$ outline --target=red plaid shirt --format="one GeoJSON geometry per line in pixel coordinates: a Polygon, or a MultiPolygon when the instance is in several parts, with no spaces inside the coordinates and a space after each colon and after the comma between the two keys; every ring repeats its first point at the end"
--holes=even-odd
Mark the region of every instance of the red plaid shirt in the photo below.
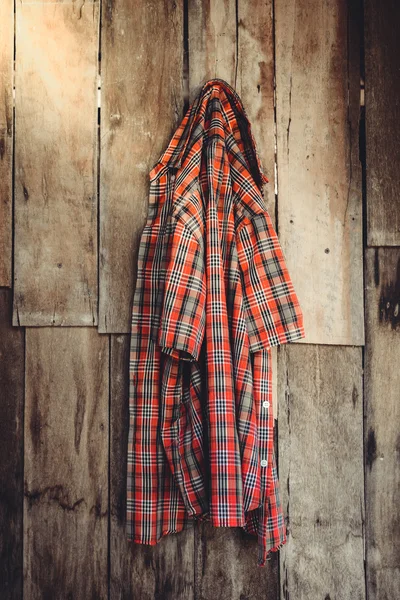
{"type": "Polygon", "coordinates": [[[163,155],[150,173],[150,191],[147,220],[140,240],[136,286],[132,310],[127,488],[127,537],[137,543],[156,544],[164,535],[181,531],[192,520],[210,520],[213,526],[241,526],[248,533],[258,536],[258,566],[264,566],[270,551],[276,550],[286,542],[286,534],[274,450],[272,396],[271,347],[304,337],[303,315],[287,269],[281,247],[263,199],[262,185],[269,180],[263,173],[248,119],[238,95],[225,81],[215,79],[205,84],[184,118],[163,155]]]}

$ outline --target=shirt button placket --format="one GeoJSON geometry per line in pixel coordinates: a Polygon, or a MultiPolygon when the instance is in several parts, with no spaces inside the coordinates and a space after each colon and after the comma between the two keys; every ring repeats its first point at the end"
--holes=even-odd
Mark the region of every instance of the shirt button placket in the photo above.
{"type": "MultiPolygon", "coordinates": [[[[271,403],[267,400],[264,400],[262,403],[263,408],[265,409],[269,408],[270,404],[271,403]]],[[[261,467],[267,467],[268,463],[269,462],[265,459],[262,459],[260,463],[261,465],[261,467]]]]}

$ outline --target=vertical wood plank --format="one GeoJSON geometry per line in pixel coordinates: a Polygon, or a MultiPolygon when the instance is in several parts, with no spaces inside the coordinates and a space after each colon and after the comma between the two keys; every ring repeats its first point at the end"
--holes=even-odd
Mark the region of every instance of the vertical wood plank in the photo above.
{"type": "Polygon", "coordinates": [[[400,163],[400,142],[398,132],[398,126],[400,119],[400,80],[399,76],[400,64],[400,39],[398,33],[398,26],[400,19],[400,4],[394,0],[390,0],[382,3],[377,0],[365,0],[365,88],[367,197],[367,244],[373,246],[400,246],[400,184],[397,167],[400,163]]]}
{"type": "Polygon", "coordinates": [[[400,495],[400,373],[395,359],[400,355],[399,315],[400,295],[400,248],[367,248],[366,253],[366,343],[365,366],[365,436],[366,520],[366,564],[368,595],[369,600],[378,600],[397,597],[400,589],[400,522],[399,517],[400,495]]]}
{"type": "Polygon", "coordinates": [[[15,199],[15,259],[13,324],[34,325],[97,325],[97,67],[99,2],[73,3],[33,3],[21,1],[16,3],[16,64],[15,199]]]}
{"type": "MultiPolygon", "coordinates": [[[[236,89],[240,96],[250,120],[263,165],[270,182],[264,187],[266,202],[272,219],[275,215],[274,164],[274,80],[272,10],[270,1],[235,2],[231,0],[203,2],[196,0],[188,2],[188,31],[190,100],[194,98],[206,81],[214,77],[224,79],[236,89]]],[[[207,522],[197,524],[195,531],[196,549],[196,598],[237,598],[244,597],[277,599],[278,580],[277,558],[272,558],[264,568],[258,568],[256,564],[257,539],[239,528],[217,529],[207,522]]],[[[276,348],[272,355],[276,366],[276,348]]]]}
{"type": "Polygon", "coordinates": [[[264,195],[269,214],[275,220],[275,138],[274,95],[274,48],[272,6],[272,0],[250,0],[238,2],[237,53],[237,66],[235,87],[243,102],[250,121],[264,170],[269,180],[264,187],[264,195]]]}
{"type": "Polygon", "coordinates": [[[362,348],[292,344],[282,348],[278,356],[279,440],[279,471],[287,520],[288,540],[281,553],[281,599],[309,600],[316,598],[343,600],[365,600],[365,588],[363,552],[363,513],[364,509],[363,458],[362,348]]]}
{"type": "Polygon", "coordinates": [[[276,45],[276,87],[279,235],[305,316],[306,343],[364,345],[363,310],[362,209],[361,172],[358,157],[358,137],[360,69],[359,65],[360,41],[358,14],[358,0],[346,3],[341,0],[283,0],[275,3],[276,45]]]}
{"type": "Polygon", "coordinates": [[[14,39],[14,4],[12,0],[5,0],[0,3],[0,286],[11,286],[12,250],[12,168],[13,150],[12,146],[13,132],[13,69],[14,39]]]}
{"type": "Polygon", "coordinates": [[[198,526],[195,537],[196,543],[195,558],[196,562],[195,579],[196,599],[205,599],[219,600],[249,598],[256,600],[277,600],[279,592],[278,587],[278,560],[276,555],[272,555],[270,559],[264,567],[257,567],[257,543],[255,537],[245,533],[241,528],[215,528],[208,521],[198,526]]]}
{"type": "Polygon", "coordinates": [[[25,469],[24,528],[24,597],[29,599],[56,598],[107,598],[108,454],[108,376],[109,370],[108,337],[99,335],[94,328],[28,328],[26,334],[25,469]]]}
{"type": "Polygon", "coordinates": [[[22,596],[22,568],[23,564],[22,547],[23,488],[23,414],[24,392],[24,329],[11,327],[12,303],[12,291],[0,288],[0,447],[0,521],[1,525],[0,548],[0,597],[4,600],[19,600],[22,596]]]}
{"type": "Polygon", "coordinates": [[[110,424],[111,433],[110,448],[110,598],[139,598],[143,600],[152,600],[156,598],[168,600],[191,600],[194,596],[194,540],[193,529],[188,528],[181,532],[165,536],[154,546],[135,544],[126,540],[126,494],[127,450],[129,423],[129,347],[130,339],[128,335],[111,335],[111,401],[110,424]]]}
{"type": "Polygon", "coordinates": [[[235,0],[210,0],[206,1],[200,0],[189,0],[188,5],[189,68],[189,75],[190,101],[194,99],[201,87],[207,80],[217,77],[225,80],[235,88],[236,83],[237,65],[237,12],[235,0]]]}
{"type": "Polygon", "coordinates": [[[189,67],[190,98],[193,99],[207,80],[215,77],[224,79],[237,90],[242,100],[250,120],[263,166],[270,181],[264,188],[270,214],[274,217],[275,205],[274,174],[275,138],[274,111],[274,68],[272,18],[272,1],[252,0],[248,2],[236,2],[232,0],[224,0],[224,2],[195,0],[188,3],[189,67]]]}
{"type": "Polygon", "coordinates": [[[126,333],[130,331],[131,311],[136,275],[138,245],[147,214],[148,198],[148,173],[166,147],[183,116],[183,2],[153,1],[136,3],[133,10],[130,0],[119,0],[111,3],[103,2],[101,75],[102,79],[100,196],[100,275],[99,332],[126,333]]]}

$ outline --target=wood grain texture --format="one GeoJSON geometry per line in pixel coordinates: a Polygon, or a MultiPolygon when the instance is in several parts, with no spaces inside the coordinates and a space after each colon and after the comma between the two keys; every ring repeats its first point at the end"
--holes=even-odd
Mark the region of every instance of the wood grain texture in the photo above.
{"type": "Polygon", "coordinates": [[[13,130],[13,92],[14,16],[14,3],[10,0],[3,0],[0,4],[0,286],[11,286],[12,276],[12,188],[13,130]]]}
{"type": "Polygon", "coordinates": [[[276,555],[271,558],[264,567],[257,567],[257,539],[240,528],[213,527],[209,522],[197,525],[195,539],[196,581],[195,594],[196,600],[224,600],[228,599],[276,600],[279,594],[278,587],[278,561],[276,555]]]}
{"type": "Polygon", "coordinates": [[[188,3],[189,75],[190,102],[194,99],[203,84],[208,80],[214,78],[222,78],[235,88],[237,73],[238,40],[237,35],[237,12],[235,0],[190,0],[188,3]]]}
{"type": "Polygon", "coordinates": [[[222,2],[197,0],[188,4],[189,68],[190,97],[192,101],[206,81],[215,77],[224,79],[235,88],[242,100],[250,121],[262,163],[269,181],[264,188],[267,207],[273,220],[275,216],[275,172],[274,71],[272,1],[252,0],[248,2],[226,0],[222,2]]]}
{"type": "Polygon", "coordinates": [[[0,548],[0,599],[5,600],[19,600],[22,596],[22,583],[23,549],[22,545],[23,491],[23,444],[24,382],[24,329],[11,327],[12,303],[12,291],[7,289],[0,289],[0,448],[0,521],[1,525],[0,548]]]}
{"type": "Polygon", "coordinates": [[[352,0],[348,3],[338,0],[282,0],[275,5],[276,41],[276,110],[277,114],[278,232],[298,296],[304,312],[306,337],[301,343],[364,345],[363,311],[362,208],[361,173],[358,157],[358,132],[360,69],[359,65],[360,45],[358,2],[352,0]]]}
{"type": "Polygon", "coordinates": [[[28,328],[26,334],[25,472],[24,511],[24,597],[30,599],[55,598],[84,598],[100,600],[107,598],[108,463],[108,395],[109,353],[108,336],[100,336],[94,328],[28,328]]]}
{"type": "MultiPolygon", "coordinates": [[[[214,77],[224,79],[236,89],[240,96],[250,120],[264,169],[270,181],[264,188],[266,201],[271,218],[275,219],[274,160],[274,80],[272,19],[271,2],[260,2],[256,0],[247,3],[228,0],[222,2],[197,0],[188,3],[188,36],[189,58],[188,62],[190,95],[191,101],[206,81],[214,77]]],[[[201,523],[195,527],[196,585],[196,598],[277,598],[277,560],[272,560],[263,568],[257,568],[257,539],[238,528],[220,529],[212,527],[211,523],[201,523]]],[[[276,385],[273,385],[273,403],[276,410],[276,385]]],[[[273,359],[276,366],[276,349],[273,349],[273,359]]]]}
{"type": "Polygon", "coordinates": [[[15,251],[13,324],[41,326],[46,325],[97,325],[97,65],[99,22],[98,2],[74,3],[40,3],[18,2],[16,7],[16,80],[15,191],[15,251]]]}
{"type": "MultiPolygon", "coordinates": [[[[69,2],[16,1],[16,118],[13,132],[13,2],[0,2],[0,285],[15,289],[0,289],[0,599],[29,599],[259,600],[380,600],[397,598],[400,587],[400,467],[398,346],[400,291],[400,248],[367,248],[365,255],[365,316],[363,312],[363,271],[361,181],[358,140],[361,0],[220,0],[102,2],[101,64],[98,60],[100,0],[69,2]],[[269,182],[264,188],[267,207],[275,224],[305,316],[306,340],[273,349],[273,406],[278,428],[280,484],[288,526],[288,544],[261,570],[256,565],[257,541],[239,528],[213,528],[209,522],[164,538],[155,546],[136,545],[126,539],[126,463],[128,432],[129,356],[131,305],[135,285],[138,244],[147,213],[149,171],[164,149],[184,114],[183,69],[185,6],[187,10],[190,101],[206,80],[216,76],[230,82],[242,97],[269,182]],[[99,69],[102,87],[100,132],[97,123],[97,86],[99,69]],[[364,344],[365,360],[363,427],[362,385],[364,344]],[[33,327],[26,330],[17,325],[86,327],[33,327]]],[[[366,241],[369,246],[400,246],[398,172],[400,145],[396,137],[399,119],[399,6],[393,1],[365,0],[366,171],[366,241]]]]}
{"type": "Polygon", "coordinates": [[[398,172],[400,161],[400,140],[398,135],[400,116],[400,80],[399,76],[400,64],[400,39],[398,33],[398,25],[400,21],[400,4],[395,0],[390,0],[382,3],[377,0],[365,0],[365,100],[366,122],[366,161],[367,183],[367,243],[371,246],[400,246],[400,182],[398,172]]]}
{"type": "Polygon", "coordinates": [[[287,521],[288,542],[281,552],[281,598],[300,600],[321,599],[350,600],[365,600],[363,545],[364,496],[362,471],[363,457],[362,348],[291,344],[281,348],[278,358],[279,438],[279,472],[287,521]]]}
{"type": "Polygon", "coordinates": [[[397,362],[400,351],[400,248],[367,248],[366,253],[366,343],[365,366],[365,440],[366,518],[366,566],[369,600],[379,600],[398,597],[400,588],[400,520],[399,516],[400,496],[400,373],[397,362]]]}
{"type": "Polygon", "coordinates": [[[110,598],[140,598],[140,600],[190,600],[194,598],[194,540],[193,529],[189,528],[179,533],[165,536],[154,546],[135,544],[126,539],[126,490],[127,450],[129,423],[129,345],[130,339],[128,335],[111,335],[111,385],[110,424],[111,431],[110,446],[110,598]]]}
{"type": "Polygon", "coordinates": [[[246,1],[240,0],[237,6],[237,64],[235,87],[242,100],[251,124],[257,147],[264,170],[269,180],[264,187],[264,193],[267,209],[273,220],[275,219],[275,134],[274,107],[274,51],[272,5],[272,0],[252,0],[246,1]]]}
{"type": "Polygon", "coordinates": [[[183,115],[183,6],[181,2],[155,1],[136,3],[133,11],[130,0],[121,0],[111,3],[103,3],[102,53],[101,68],[102,73],[100,219],[100,273],[99,332],[126,333],[130,332],[131,310],[136,277],[138,247],[148,208],[149,172],[168,144],[183,115]]]}

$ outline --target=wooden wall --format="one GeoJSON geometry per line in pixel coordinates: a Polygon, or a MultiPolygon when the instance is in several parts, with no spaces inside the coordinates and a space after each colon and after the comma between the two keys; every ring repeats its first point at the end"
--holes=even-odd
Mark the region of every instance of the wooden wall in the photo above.
{"type": "Polygon", "coordinates": [[[396,1],[360,0],[137,0],[81,0],[73,2],[3,0],[0,4],[0,514],[0,598],[149,599],[383,600],[396,598],[400,589],[400,382],[397,358],[400,354],[400,237],[399,184],[400,144],[396,129],[400,118],[399,45],[396,27],[400,14],[396,1]],[[131,305],[135,283],[138,244],[147,213],[148,175],[203,82],[215,76],[225,79],[237,89],[249,114],[268,179],[265,194],[305,316],[306,339],[274,349],[274,393],[279,469],[288,533],[287,546],[262,569],[256,566],[256,539],[237,529],[212,528],[209,523],[166,537],[155,547],[130,544],[125,538],[125,485],[128,424],[128,370],[131,305]]]}

